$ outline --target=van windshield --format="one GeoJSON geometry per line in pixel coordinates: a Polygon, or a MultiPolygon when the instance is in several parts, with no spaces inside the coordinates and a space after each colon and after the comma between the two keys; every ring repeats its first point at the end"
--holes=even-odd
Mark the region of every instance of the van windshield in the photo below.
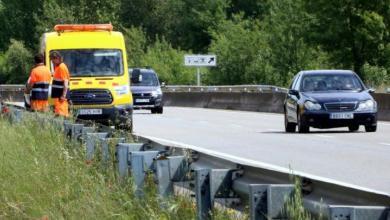
{"type": "Polygon", "coordinates": [[[64,61],[68,68],[72,77],[85,77],[108,76],[116,76],[123,75],[123,60],[121,51],[117,49],[72,49],[70,50],[58,50],[62,56],[64,61]]]}
{"type": "Polygon", "coordinates": [[[153,72],[147,72],[137,71],[133,71],[131,77],[132,86],[159,86],[159,82],[157,77],[155,73],[153,72]]]}

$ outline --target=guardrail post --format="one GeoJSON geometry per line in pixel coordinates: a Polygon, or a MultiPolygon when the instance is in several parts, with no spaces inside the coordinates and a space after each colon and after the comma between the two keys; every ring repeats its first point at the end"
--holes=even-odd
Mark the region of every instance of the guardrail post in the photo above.
{"type": "Polygon", "coordinates": [[[111,154],[112,150],[110,150],[110,144],[112,144],[115,146],[119,143],[123,143],[125,142],[125,138],[100,138],[101,144],[102,159],[101,161],[103,166],[108,165],[106,164],[110,161],[112,153],[111,154]]]}
{"type": "Polygon", "coordinates": [[[13,124],[20,123],[22,121],[23,113],[21,110],[17,109],[12,109],[11,116],[11,123],[13,124]]]}
{"type": "Polygon", "coordinates": [[[143,187],[146,174],[146,172],[153,169],[153,162],[155,158],[156,158],[159,152],[157,151],[134,151],[136,152],[131,152],[131,169],[136,189],[136,195],[138,196],[142,196],[143,194],[143,187]]]}
{"type": "Polygon", "coordinates": [[[86,137],[86,159],[87,161],[91,161],[94,157],[95,151],[95,146],[99,138],[104,138],[108,136],[108,133],[104,132],[105,133],[87,133],[86,137]]]}
{"type": "Polygon", "coordinates": [[[226,205],[231,204],[229,203],[233,201],[238,199],[237,198],[233,198],[232,195],[232,170],[228,169],[212,169],[210,172],[210,193],[211,207],[213,208],[216,201],[218,200],[221,204],[226,205]]]}
{"type": "Polygon", "coordinates": [[[117,166],[118,166],[119,175],[121,178],[125,178],[128,177],[129,171],[129,165],[130,160],[129,153],[132,151],[141,151],[143,144],[144,143],[138,144],[140,143],[118,143],[118,145],[116,147],[117,166]]]}
{"type": "Polygon", "coordinates": [[[156,161],[156,172],[158,181],[159,193],[160,195],[166,197],[164,196],[172,195],[173,193],[173,182],[176,182],[183,181],[188,170],[188,166],[187,165],[185,156],[171,156],[164,159],[160,159],[156,161]]]}
{"type": "Polygon", "coordinates": [[[281,184],[276,185],[256,184],[249,184],[250,218],[252,220],[280,219],[287,218],[283,212],[285,205],[288,200],[292,196],[294,189],[294,185],[286,184],[288,185],[281,184]]]}
{"type": "Polygon", "coordinates": [[[210,169],[197,169],[199,170],[195,170],[195,191],[197,210],[197,219],[201,220],[208,219],[210,218],[210,214],[212,205],[211,206],[210,189],[210,169]]]}
{"type": "Polygon", "coordinates": [[[87,137],[87,133],[93,133],[95,132],[95,128],[93,127],[83,127],[81,133],[81,140],[83,144],[85,142],[87,137]]]}
{"type": "Polygon", "coordinates": [[[329,219],[336,220],[388,220],[390,217],[389,210],[387,207],[371,206],[348,206],[330,205],[329,208],[329,219]]]}
{"type": "Polygon", "coordinates": [[[82,124],[72,124],[71,127],[71,140],[74,141],[80,140],[82,133],[82,132],[84,125],[82,124]]]}
{"type": "Polygon", "coordinates": [[[71,130],[72,122],[67,120],[64,120],[63,123],[64,129],[64,133],[66,137],[70,137],[71,135],[71,130]]]}

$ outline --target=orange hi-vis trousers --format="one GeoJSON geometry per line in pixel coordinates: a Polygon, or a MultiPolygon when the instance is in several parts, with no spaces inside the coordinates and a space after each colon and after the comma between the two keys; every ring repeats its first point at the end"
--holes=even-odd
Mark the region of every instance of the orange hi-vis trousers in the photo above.
{"type": "Polygon", "coordinates": [[[31,110],[36,111],[44,112],[48,112],[49,110],[49,104],[47,100],[31,100],[31,110]]]}
{"type": "Polygon", "coordinates": [[[66,117],[69,117],[69,107],[68,102],[67,100],[63,101],[62,102],[59,98],[55,98],[54,101],[54,111],[55,115],[66,117]]]}

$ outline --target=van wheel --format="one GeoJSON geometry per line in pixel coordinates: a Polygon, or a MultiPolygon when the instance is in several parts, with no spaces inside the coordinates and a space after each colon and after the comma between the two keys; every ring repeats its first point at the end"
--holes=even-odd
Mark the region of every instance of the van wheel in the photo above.
{"type": "Polygon", "coordinates": [[[163,107],[155,107],[157,108],[152,108],[151,111],[152,114],[157,114],[155,113],[159,114],[162,114],[163,112],[163,107]]]}

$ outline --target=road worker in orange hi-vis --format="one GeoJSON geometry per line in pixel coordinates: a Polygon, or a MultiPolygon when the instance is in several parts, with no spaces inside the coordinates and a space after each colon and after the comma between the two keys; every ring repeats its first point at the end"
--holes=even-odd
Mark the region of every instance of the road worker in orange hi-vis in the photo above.
{"type": "Polygon", "coordinates": [[[51,75],[50,71],[44,64],[44,56],[41,54],[36,54],[34,58],[35,65],[31,71],[30,76],[27,83],[27,87],[25,93],[29,95],[31,91],[30,106],[31,110],[34,111],[46,112],[49,111],[49,105],[48,101],[50,80],[51,80],[51,75]]]}
{"type": "Polygon", "coordinates": [[[52,89],[51,96],[54,102],[54,111],[55,115],[59,116],[68,117],[69,115],[69,106],[67,98],[67,95],[69,87],[70,74],[66,65],[62,60],[62,57],[59,52],[53,51],[50,55],[50,59],[54,66],[54,72],[52,84],[52,89]]]}

